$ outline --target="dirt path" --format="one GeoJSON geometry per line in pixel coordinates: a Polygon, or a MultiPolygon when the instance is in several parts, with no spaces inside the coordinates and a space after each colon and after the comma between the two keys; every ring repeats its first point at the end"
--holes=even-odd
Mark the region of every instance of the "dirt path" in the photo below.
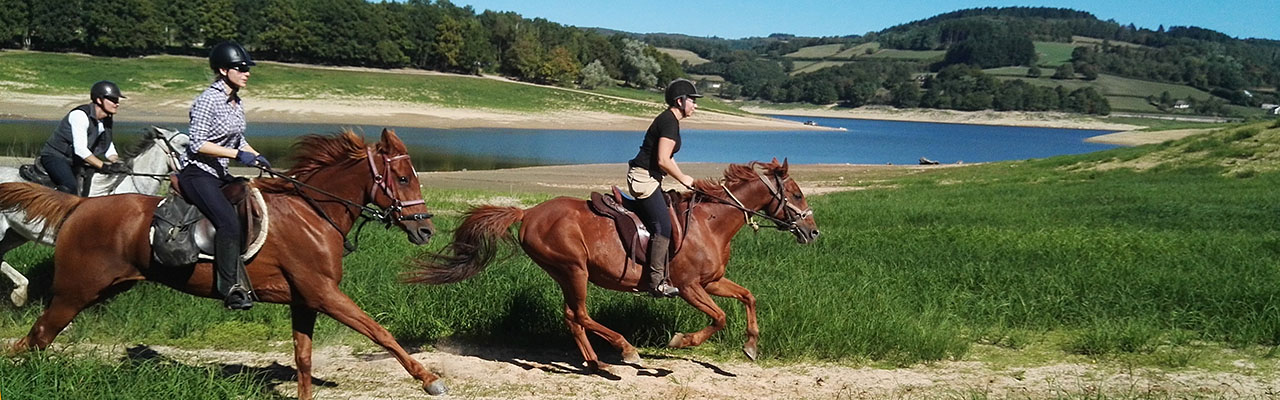
{"type": "MultiPolygon", "coordinates": [[[[446,379],[451,398],[496,399],[569,399],[592,398],[627,399],[785,399],[978,398],[1143,397],[1170,398],[1274,398],[1280,395],[1280,384],[1273,375],[1253,373],[1247,364],[1234,371],[1213,372],[1190,369],[1174,371],[1067,363],[1024,367],[999,367],[976,361],[949,361],[903,368],[886,369],[826,363],[757,364],[742,360],[720,361],[702,360],[673,351],[662,354],[642,353],[642,366],[615,365],[609,374],[584,374],[576,352],[522,349],[443,343],[430,351],[411,351],[413,357],[446,379]]],[[[318,399],[387,399],[430,398],[386,352],[360,352],[344,346],[317,348],[313,361],[318,399]]],[[[191,365],[216,365],[228,373],[251,373],[266,377],[277,392],[291,397],[297,393],[291,352],[252,352],[184,349],[140,346],[129,349],[130,354],[191,365]]],[[[102,349],[106,353],[122,354],[123,348],[102,349]]]]}

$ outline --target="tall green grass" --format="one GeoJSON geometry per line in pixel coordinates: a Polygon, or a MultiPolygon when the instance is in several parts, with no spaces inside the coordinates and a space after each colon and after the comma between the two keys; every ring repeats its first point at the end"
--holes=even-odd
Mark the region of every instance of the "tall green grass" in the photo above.
{"type": "Polygon", "coordinates": [[[183,365],[134,348],[124,360],[114,361],[100,359],[95,356],[78,356],[53,352],[36,352],[17,357],[0,359],[0,389],[5,399],[129,399],[152,398],[185,399],[280,399],[285,398],[273,392],[273,372],[265,369],[183,365]]]}

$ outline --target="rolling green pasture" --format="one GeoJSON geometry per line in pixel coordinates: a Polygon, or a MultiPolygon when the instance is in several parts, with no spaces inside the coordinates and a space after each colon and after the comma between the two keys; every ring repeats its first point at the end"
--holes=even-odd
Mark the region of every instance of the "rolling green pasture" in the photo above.
{"type": "MultiPolygon", "coordinates": [[[[580,93],[477,77],[390,71],[319,68],[264,62],[254,68],[247,95],[270,98],[387,100],[428,104],[446,107],[491,109],[527,112],[542,112],[572,110],[597,111],[639,116],[652,114],[655,108],[641,104],[604,98],[583,103],[580,93]]],[[[126,95],[139,94],[161,97],[193,98],[211,79],[206,62],[201,57],[157,56],[135,59],[127,59],[52,53],[0,51],[0,88],[14,92],[38,94],[80,94],[95,81],[105,79],[116,81],[126,95]]]]}
{"type": "Polygon", "coordinates": [[[791,53],[784,55],[784,57],[811,59],[817,59],[831,57],[840,52],[843,46],[842,44],[824,44],[826,45],[821,45],[805,47],[791,53]]]}
{"type": "Polygon", "coordinates": [[[818,61],[814,62],[804,61],[796,61],[794,70],[789,74],[796,75],[803,73],[814,72],[825,68],[844,65],[845,64],[850,63],[850,61],[818,61]]]}
{"type": "Polygon", "coordinates": [[[860,56],[862,57],[873,58],[916,60],[940,59],[945,55],[945,51],[941,50],[933,50],[921,51],[909,50],[887,49],[880,49],[873,54],[860,56]]]}
{"type": "Polygon", "coordinates": [[[690,65],[697,65],[709,62],[711,60],[706,59],[691,51],[683,49],[667,48],[658,48],[658,50],[671,56],[677,60],[677,62],[684,63],[686,62],[690,65]]]}
{"type": "Polygon", "coordinates": [[[1079,46],[1074,44],[1055,42],[1042,42],[1038,41],[1034,43],[1035,51],[1038,56],[1037,64],[1042,66],[1055,67],[1066,63],[1070,61],[1074,49],[1079,46]]]}
{"type": "Polygon", "coordinates": [[[834,55],[835,58],[848,58],[850,59],[867,55],[867,51],[869,50],[873,53],[881,48],[879,42],[870,42],[857,45],[844,50],[834,55]]]}

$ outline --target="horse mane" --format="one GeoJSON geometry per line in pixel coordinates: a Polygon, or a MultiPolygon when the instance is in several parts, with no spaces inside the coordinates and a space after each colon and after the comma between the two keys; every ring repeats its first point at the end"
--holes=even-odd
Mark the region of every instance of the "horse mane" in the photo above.
{"type": "Polygon", "coordinates": [[[38,219],[43,221],[42,235],[45,229],[51,228],[58,230],[69,214],[81,203],[84,198],[61,192],[32,183],[23,182],[0,183],[0,210],[8,212],[21,211],[25,212],[25,221],[29,223],[38,219]]]}
{"type": "MultiPolygon", "coordinates": [[[[722,186],[727,187],[746,181],[758,180],[759,178],[754,167],[761,166],[768,174],[777,174],[781,172],[781,165],[775,161],[767,163],[757,161],[753,161],[747,164],[731,164],[725,169],[722,180],[718,181],[714,181],[710,179],[700,179],[695,181],[693,187],[706,193],[724,198],[727,194],[722,186]]],[[[693,192],[687,192],[683,194],[682,200],[689,200],[694,194],[693,192]]]]}
{"type": "MultiPolygon", "coordinates": [[[[295,177],[301,177],[311,174],[324,167],[355,160],[363,160],[367,158],[366,147],[364,140],[349,129],[330,135],[309,134],[304,136],[293,146],[295,155],[291,158],[295,161],[293,166],[284,174],[295,177]]],[[[278,178],[260,178],[255,180],[255,185],[264,191],[272,193],[292,192],[295,188],[290,182],[278,178]]]]}
{"type": "Polygon", "coordinates": [[[148,129],[146,133],[136,142],[130,147],[119,152],[121,160],[127,160],[132,159],[138,156],[155,145],[154,139],[156,139],[155,132],[154,130],[148,129]]]}

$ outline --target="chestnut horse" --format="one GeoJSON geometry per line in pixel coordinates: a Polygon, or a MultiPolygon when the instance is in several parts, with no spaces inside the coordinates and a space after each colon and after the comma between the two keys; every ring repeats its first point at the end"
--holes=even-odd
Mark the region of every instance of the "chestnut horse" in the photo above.
{"type": "MultiPolygon", "coordinates": [[[[311,398],[311,356],[312,334],[318,311],[325,314],[363,334],[390,352],[431,395],[445,392],[445,384],[402,349],[389,332],[359,308],[340,288],[344,239],[358,217],[366,211],[405,230],[411,243],[426,244],[435,229],[422,199],[420,184],[403,143],[391,130],[384,130],[380,142],[369,146],[350,130],[333,136],[306,135],[296,145],[295,166],[286,173],[305,185],[304,189],[281,178],[259,178],[252,183],[262,190],[274,222],[268,229],[268,238],[260,251],[245,267],[260,301],[290,305],[300,399],[311,398]],[[372,210],[367,204],[373,203],[384,210],[372,210]]],[[[151,280],[195,296],[214,298],[211,262],[180,266],[159,265],[153,258],[148,238],[152,212],[162,198],[135,194],[80,198],[28,183],[0,183],[0,209],[22,209],[30,217],[58,229],[51,302],[26,336],[13,345],[13,352],[45,348],[82,309],[130,288],[136,281],[151,280]]]]}
{"type": "MultiPolygon", "coordinates": [[[[561,286],[565,300],[565,319],[590,371],[608,369],[609,365],[599,361],[586,336],[586,330],[599,335],[621,351],[624,363],[639,364],[638,351],[621,335],[593,320],[588,314],[586,304],[588,281],[606,289],[621,291],[639,291],[643,267],[630,262],[612,220],[595,214],[584,200],[560,196],[525,210],[513,207],[481,206],[468,211],[446,252],[418,262],[418,268],[405,278],[408,282],[438,284],[457,282],[477,274],[493,259],[498,239],[510,239],[509,227],[520,221],[519,242],[524,251],[561,286]]],[[[683,193],[681,202],[691,208],[681,249],[670,262],[670,282],[680,289],[680,297],[712,318],[710,326],[690,334],[676,333],[668,345],[674,348],[697,346],[726,326],[726,316],[709,295],[739,299],[747,310],[747,339],[743,349],[749,358],[756,360],[758,333],[755,300],[749,290],[725,278],[731,240],[748,220],[747,213],[754,213],[775,222],[780,229],[792,232],[799,243],[810,243],[820,234],[799,186],[789,177],[787,163],[778,164],[776,159],[769,163],[732,164],[725,170],[723,184],[701,179],[694,184],[696,193],[683,193]],[[764,175],[756,173],[756,166],[763,167],[764,175]]]]}

